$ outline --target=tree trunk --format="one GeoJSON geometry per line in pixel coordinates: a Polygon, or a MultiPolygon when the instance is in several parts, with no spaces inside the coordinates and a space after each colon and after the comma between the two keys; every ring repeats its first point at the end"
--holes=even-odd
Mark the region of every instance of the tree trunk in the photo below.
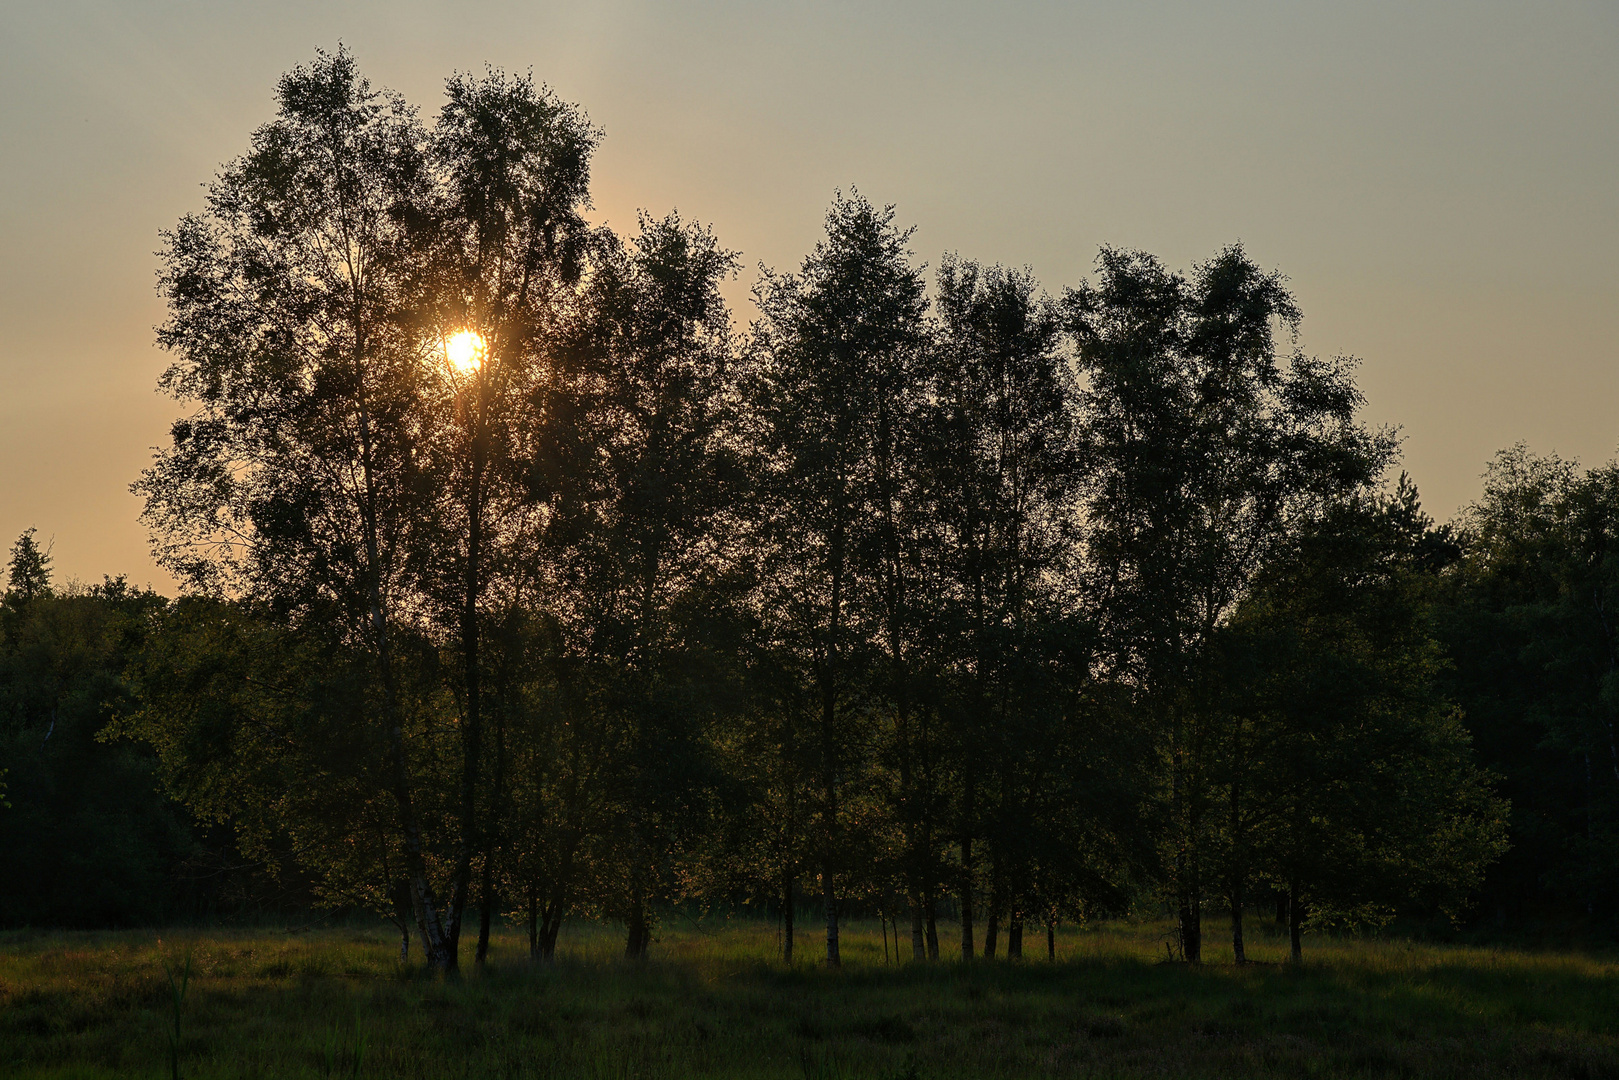
{"type": "Polygon", "coordinates": [[[1010,917],[1007,936],[1007,959],[1012,960],[1022,960],[1022,941],[1024,921],[1023,914],[1020,908],[1014,908],[1010,917]]]}
{"type": "Polygon", "coordinates": [[[465,722],[463,726],[463,763],[460,796],[460,840],[453,880],[448,934],[450,970],[458,968],[458,947],[463,915],[469,894],[473,853],[480,840],[477,817],[476,792],[481,753],[481,674],[478,602],[481,593],[482,527],[481,486],[483,466],[483,448],[480,434],[475,426],[472,435],[473,462],[468,502],[469,525],[464,602],[461,625],[465,694],[465,722]]]}
{"type": "Polygon", "coordinates": [[[796,810],[797,776],[794,721],[798,705],[795,699],[783,710],[782,755],[783,772],[786,777],[786,813],[782,836],[782,869],[783,925],[782,954],[784,963],[790,966],[793,960],[795,911],[795,887],[794,838],[797,825],[796,810]]]}
{"type": "MultiPolygon", "coordinates": [[[[1244,937],[1244,912],[1246,863],[1241,810],[1242,786],[1240,776],[1232,781],[1230,788],[1229,827],[1233,842],[1229,886],[1234,963],[1241,966],[1247,962],[1244,937]]],[[[1236,753],[1241,754],[1242,745],[1239,737],[1236,753]]]]}
{"type": "Polygon", "coordinates": [[[480,878],[480,909],[479,931],[475,957],[475,963],[481,965],[486,962],[488,953],[494,900],[492,885],[492,871],[493,857],[492,852],[486,852],[482,864],[480,878]]]}
{"type": "MultiPolygon", "coordinates": [[[[961,878],[959,887],[962,931],[962,957],[970,960],[974,955],[974,906],[976,858],[973,842],[977,826],[976,814],[977,768],[976,743],[980,718],[988,700],[984,683],[991,666],[987,654],[985,599],[983,555],[975,529],[968,529],[966,535],[973,589],[972,628],[976,666],[973,697],[963,714],[963,745],[966,751],[962,760],[962,797],[960,822],[961,878]]],[[[987,946],[986,956],[993,956],[993,948],[987,946]]]]}
{"type": "Polygon", "coordinates": [[[1055,962],[1055,933],[1056,917],[1055,913],[1048,913],[1046,929],[1048,958],[1049,961],[1055,962]]]}
{"type": "Polygon", "coordinates": [[[1234,876],[1231,888],[1231,907],[1232,935],[1235,963],[1240,965],[1246,963],[1244,940],[1244,905],[1242,876],[1240,872],[1234,876]]]}
{"type": "Polygon", "coordinates": [[[1180,833],[1175,860],[1175,870],[1179,933],[1183,959],[1195,965],[1201,961],[1201,928],[1196,839],[1195,797],[1188,789],[1184,721],[1177,708],[1174,727],[1175,751],[1172,772],[1172,792],[1173,818],[1180,833]]]}
{"type": "Polygon", "coordinates": [[[783,870],[783,923],[782,956],[785,963],[791,965],[793,958],[794,930],[794,884],[792,871],[789,866],[783,870]]]}
{"type": "Polygon", "coordinates": [[[1232,937],[1235,963],[1241,965],[1247,963],[1244,938],[1244,918],[1242,888],[1241,882],[1233,884],[1231,903],[1232,937]]]}
{"type": "Polygon", "coordinates": [[[823,873],[823,899],[826,923],[826,964],[831,967],[841,967],[841,960],[839,952],[839,929],[837,905],[833,881],[832,868],[829,857],[823,873]]]}
{"type": "Polygon", "coordinates": [[[908,904],[910,916],[913,960],[918,961],[923,960],[926,956],[925,934],[922,908],[914,893],[910,895],[908,904]]]}
{"type": "MultiPolygon", "coordinates": [[[[414,920],[409,883],[402,880],[395,882],[391,890],[395,913],[394,920],[401,932],[400,964],[408,963],[409,957],[410,933],[414,920]]],[[[384,850],[384,868],[386,873],[386,851],[384,850]]]]}
{"type": "Polygon", "coordinates": [[[1201,963],[1201,896],[1197,850],[1193,847],[1186,852],[1182,865],[1183,876],[1180,887],[1180,923],[1183,957],[1189,964],[1201,963]]]}
{"type": "Polygon", "coordinates": [[[930,891],[926,894],[925,905],[927,953],[930,960],[937,960],[939,956],[939,946],[936,919],[936,905],[934,897],[930,891]]]}
{"type": "MultiPolygon", "coordinates": [[[[483,862],[481,870],[481,906],[479,932],[475,961],[481,966],[488,957],[493,906],[496,899],[493,889],[492,874],[500,842],[498,836],[486,836],[483,848],[483,862]]],[[[505,709],[497,709],[495,720],[495,756],[491,818],[498,824],[503,818],[505,802],[505,709]]],[[[497,692],[506,690],[506,673],[503,668],[501,680],[497,684],[497,692]]],[[[485,829],[486,833],[493,833],[493,829],[485,829]]]]}
{"type": "Polygon", "coordinates": [[[424,958],[431,969],[446,970],[453,966],[453,951],[448,944],[435,893],[428,879],[419,823],[413,805],[392,656],[387,610],[384,603],[377,509],[378,501],[366,385],[364,376],[367,347],[364,321],[355,324],[355,361],[359,390],[356,408],[361,446],[361,473],[363,488],[360,510],[366,561],[365,569],[369,619],[374,640],[383,695],[384,718],[388,729],[388,752],[391,786],[399,816],[413,913],[424,944],[424,958]]]}
{"type": "MultiPolygon", "coordinates": [[[[973,853],[972,838],[968,829],[964,827],[961,839],[962,863],[961,882],[959,888],[959,903],[961,915],[961,950],[963,959],[972,959],[974,955],[973,896],[973,853]]],[[[964,801],[970,800],[969,792],[964,801]]]]}
{"type": "Polygon", "coordinates": [[[1196,882],[1196,855],[1194,851],[1191,861],[1194,867],[1192,885],[1189,900],[1190,919],[1186,931],[1185,940],[1187,952],[1186,957],[1189,963],[1201,963],[1201,894],[1196,882]]]}
{"type": "Polygon", "coordinates": [[[1301,930],[1303,913],[1297,890],[1296,884],[1290,886],[1288,899],[1289,929],[1291,951],[1290,958],[1293,963],[1302,963],[1302,953],[1301,930]]]}
{"type": "Polygon", "coordinates": [[[540,960],[539,934],[539,916],[537,891],[531,883],[527,889],[527,926],[529,946],[529,958],[532,963],[540,960]]]}
{"type": "Polygon", "coordinates": [[[986,959],[992,959],[996,956],[999,925],[999,912],[997,907],[992,907],[989,913],[985,934],[984,955],[986,959]]]}
{"type": "MultiPolygon", "coordinates": [[[[838,914],[835,887],[835,871],[834,854],[836,847],[838,813],[835,734],[836,692],[835,677],[829,672],[824,680],[822,710],[822,782],[824,797],[822,872],[822,894],[826,931],[826,964],[831,967],[840,967],[838,914]]],[[[834,580],[834,610],[838,606],[841,590],[841,574],[834,580]]],[[[841,551],[841,537],[835,545],[841,551]]],[[[829,661],[829,667],[835,667],[835,659],[829,661]]],[[[834,615],[834,634],[838,631],[834,615]]],[[[828,651],[835,656],[835,646],[828,651]]]]}
{"type": "MultiPolygon", "coordinates": [[[[1244,891],[1246,872],[1242,809],[1243,786],[1240,771],[1230,784],[1229,829],[1232,840],[1230,895],[1232,938],[1235,964],[1242,965],[1246,963],[1244,936],[1244,891]]],[[[1243,754],[1242,730],[1239,722],[1236,732],[1234,753],[1240,762],[1243,754]]]]}
{"type": "MultiPolygon", "coordinates": [[[[397,689],[392,667],[391,647],[379,583],[372,580],[371,617],[376,640],[388,734],[388,749],[392,791],[399,814],[412,911],[423,942],[424,958],[430,968],[442,971],[454,969],[454,952],[446,934],[435,894],[427,875],[419,822],[415,814],[407,765],[397,689]]],[[[368,556],[375,567],[377,556],[374,529],[367,527],[368,556]]]]}
{"type": "Polygon", "coordinates": [[[1188,963],[1197,964],[1201,962],[1201,922],[1199,898],[1193,893],[1182,893],[1179,914],[1179,928],[1183,959],[1188,963]]]}
{"type": "Polygon", "coordinates": [[[540,959],[545,962],[554,962],[558,934],[565,914],[565,906],[559,896],[554,894],[548,903],[542,917],[540,936],[540,959]]]}
{"type": "Polygon", "coordinates": [[[637,885],[632,896],[625,953],[626,958],[636,960],[644,960],[648,957],[650,933],[642,890],[637,885]]]}
{"type": "Polygon", "coordinates": [[[836,701],[841,672],[840,648],[845,551],[845,523],[842,519],[843,506],[836,509],[839,518],[833,524],[829,556],[831,574],[826,655],[820,679],[822,719],[821,723],[823,810],[822,888],[826,931],[826,964],[830,967],[840,967],[838,911],[835,887],[835,853],[838,847],[838,810],[836,723],[836,701]]]}

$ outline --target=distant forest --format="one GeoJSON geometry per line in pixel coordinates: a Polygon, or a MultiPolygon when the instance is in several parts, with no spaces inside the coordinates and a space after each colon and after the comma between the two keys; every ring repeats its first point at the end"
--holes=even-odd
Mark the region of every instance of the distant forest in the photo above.
{"type": "Polygon", "coordinates": [[[1446,526],[1425,516],[1390,433],[1363,424],[1353,361],[1306,356],[1287,284],[1234,245],[1183,271],[1137,251],[1103,249],[1092,279],[1048,295],[1027,271],[947,256],[929,273],[893,212],[851,191],[834,196],[820,241],[793,272],[759,271],[752,324],[738,328],[720,293],[740,264],[709,230],[671,213],[622,236],[588,223],[589,169],[601,131],[531,77],[455,75],[431,127],[398,95],[372,89],[342,49],[281,78],[277,113],[162,242],[164,387],[186,411],[136,487],[159,559],[185,586],[175,600],[115,580],[61,585],[32,529],[13,544],[0,620],[0,918],[12,925],[98,926],[317,908],[372,912],[398,926],[401,951],[441,970],[485,958],[492,919],[518,919],[541,960],[570,916],[621,922],[628,957],[646,956],[675,905],[770,912],[785,956],[837,962],[841,918],[880,915],[904,929],[914,956],[1021,956],[1055,924],[1132,913],[1171,914],[1179,957],[1197,962],[1211,914],[1243,959],[1244,916],[1285,920],[1297,956],[1310,929],[1417,921],[1611,930],[1619,910],[1619,466],[1588,470],[1517,447],[1497,455],[1477,502],[1446,526]]]}

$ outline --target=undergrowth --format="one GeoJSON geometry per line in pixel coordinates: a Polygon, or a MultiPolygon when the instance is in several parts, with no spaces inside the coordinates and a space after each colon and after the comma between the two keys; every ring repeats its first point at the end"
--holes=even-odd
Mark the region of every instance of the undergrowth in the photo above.
{"type": "Polygon", "coordinates": [[[1167,925],[1137,922],[1061,931],[1055,964],[1040,951],[1024,961],[886,963],[876,925],[850,926],[839,972],[814,964],[815,941],[800,941],[801,962],[789,967],[777,961],[774,926],[746,920],[696,922],[671,916],[647,963],[623,962],[616,929],[580,923],[565,930],[557,963],[532,966],[515,931],[497,935],[490,965],[447,980],[397,960],[397,938],[381,928],[339,926],[310,931],[10,932],[0,935],[0,1075],[55,1078],[188,1077],[782,1078],[789,1080],[925,1080],[960,1077],[1118,1076],[1235,1077],[1619,1077],[1619,964],[1605,957],[1360,938],[1309,939],[1304,966],[1284,964],[1285,943],[1260,927],[1250,934],[1253,964],[1238,968],[1216,956],[1199,967],[1163,962],[1167,925]]]}

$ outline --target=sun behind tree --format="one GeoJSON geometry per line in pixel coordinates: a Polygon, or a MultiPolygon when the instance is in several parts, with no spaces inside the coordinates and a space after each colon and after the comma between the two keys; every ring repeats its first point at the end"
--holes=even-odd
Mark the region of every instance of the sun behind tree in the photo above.
{"type": "Polygon", "coordinates": [[[475,331],[463,330],[450,335],[445,342],[444,348],[446,359],[454,370],[460,374],[470,374],[480,369],[487,352],[487,346],[483,337],[475,331]]]}

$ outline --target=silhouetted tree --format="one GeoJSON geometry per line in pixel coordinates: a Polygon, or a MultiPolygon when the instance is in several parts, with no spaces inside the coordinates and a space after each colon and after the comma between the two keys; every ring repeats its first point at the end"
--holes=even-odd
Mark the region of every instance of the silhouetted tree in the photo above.
{"type": "Polygon", "coordinates": [[[25,604],[37,597],[51,595],[51,559],[50,549],[41,550],[35,538],[37,529],[31,527],[23,532],[11,547],[9,560],[6,599],[17,604],[25,604]]]}
{"type": "Polygon", "coordinates": [[[1468,737],[1455,708],[1436,691],[1441,655],[1428,630],[1426,566],[1445,537],[1432,535],[1413,488],[1403,482],[1387,499],[1355,498],[1334,506],[1278,550],[1216,645],[1228,662],[1224,716],[1209,723],[1220,732],[1210,779],[1228,793],[1224,850],[1237,960],[1243,961],[1243,885],[1256,871],[1288,894],[1293,958],[1300,959],[1302,920],[1381,920],[1405,902],[1453,912],[1504,847],[1506,805],[1489,791],[1488,777],[1473,764],[1468,737]]]}
{"type": "Polygon", "coordinates": [[[1500,918],[1534,916],[1611,919],[1619,904],[1619,766],[1619,644],[1614,613],[1619,594],[1619,471],[1613,464],[1586,470],[1555,456],[1536,456],[1521,444],[1497,454],[1485,474],[1482,496],[1459,517],[1467,557],[1448,575],[1437,606],[1436,625],[1452,664],[1440,677],[1463,709],[1482,763],[1502,775],[1502,791],[1511,799],[1513,847],[1491,874],[1484,893],[1500,918]]]}
{"type": "Polygon", "coordinates": [[[923,446],[935,536],[951,595],[942,603],[945,662],[956,674],[957,839],[960,856],[961,954],[974,955],[975,841],[994,820],[996,853],[989,891],[992,920],[1007,903],[1020,911],[1028,890],[1028,860],[1014,857],[1037,827],[1026,769],[1057,742],[1048,724],[1064,712],[1047,713],[1043,691],[1048,635],[1062,623],[1072,600],[1072,515],[1077,483],[1071,377],[1063,354],[1059,313],[1028,274],[947,258],[939,272],[930,422],[923,446]],[[990,783],[1005,802],[991,807],[986,800],[990,783]],[[1032,707],[1030,714],[1014,715],[1019,706],[1032,707]]]}
{"type": "Polygon", "coordinates": [[[561,341],[553,439],[572,450],[530,462],[543,475],[572,472],[555,483],[557,519],[550,556],[566,651],[589,669],[601,690],[592,722],[606,725],[611,840],[618,853],[612,874],[623,885],[603,900],[628,926],[627,956],[644,957],[651,939],[651,903],[666,896],[694,804],[711,773],[706,732],[729,696],[723,690],[735,645],[730,606],[738,591],[734,578],[741,472],[734,411],[731,326],[719,285],[734,272],[735,256],[721,249],[711,232],[672,215],[659,221],[643,216],[639,235],[627,244],[605,239],[592,260],[588,285],[561,341]]]}
{"type": "Polygon", "coordinates": [[[1392,438],[1367,432],[1354,421],[1360,399],[1347,361],[1322,362],[1295,352],[1284,360],[1277,352],[1275,331],[1294,332],[1301,314],[1278,274],[1264,274],[1239,247],[1231,247],[1182,278],[1148,255],[1104,249],[1097,282],[1067,291],[1064,302],[1086,388],[1081,396],[1083,449],[1087,470],[1087,592],[1101,621],[1113,676],[1131,685],[1166,738],[1171,819],[1168,858],[1186,960],[1200,959],[1203,852],[1209,829],[1206,709],[1208,643],[1296,520],[1326,500],[1357,490],[1380,473],[1392,451],[1392,438]]]}
{"type": "Polygon", "coordinates": [[[838,965],[838,881],[849,871],[844,861],[849,838],[843,827],[850,778],[864,771],[871,649],[884,647],[895,658],[884,616],[896,605],[891,514],[896,493],[895,426],[917,388],[917,350],[926,304],[921,273],[909,263],[907,233],[893,226],[893,208],[878,209],[857,194],[836,197],[827,215],[827,234],[795,275],[767,273],[754,292],[762,317],[755,326],[755,357],[750,397],[767,470],[766,609],[784,646],[801,657],[815,688],[820,862],[829,964],[838,965]]]}
{"type": "Polygon", "coordinates": [[[255,133],[249,153],[226,167],[209,189],[206,212],[186,216],[165,238],[159,287],[170,309],[158,342],[179,357],[160,380],[164,390],[195,407],[134,488],[143,497],[159,560],[195,590],[261,600],[279,620],[339,627],[349,645],[369,656],[377,699],[363,710],[386,762],[412,904],[430,965],[454,967],[454,942],[429,871],[399,693],[395,637],[411,588],[407,557],[426,508],[416,447],[427,358],[408,316],[418,304],[419,252],[416,226],[427,204],[430,181],[415,115],[398,96],[372,90],[349,53],[340,49],[284,76],[277,87],[278,118],[255,133]]]}
{"type": "Polygon", "coordinates": [[[448,344],[458,332],[478,335],[460,347],[472,353],[458,365],[445,357],[428,381],[430,427],[424,424],[422,452],[436,492],[434,523],[442,538],[419,548],[420,569],[441,621],[459,639],[462,761],[458,811],[460,832],[447,929],[452,954],[456,950],[475,857],[481,866],[480,918],[476,960],[482,963],[488,951],[498,814],[505,774],[505,726],[497,722],[492,756],[485,745],[484,663],[481,648],[485,596],[492,587],[507,606],[533,588],[533,540],[544,514],[527,485],[527,444],[538,421],[533,408],[547,383],[551,344],[571,306],[590,232],[581,214],[588,205],[589,161],[600,136],[579,110],[533,82],[492,69],[483,77],[453,76],[429,144],[434,210],[422,234],[432,256],[425,278],[430,336],[448,344]],[[491,805],[480,818],[480,797],[491,805]]]}

